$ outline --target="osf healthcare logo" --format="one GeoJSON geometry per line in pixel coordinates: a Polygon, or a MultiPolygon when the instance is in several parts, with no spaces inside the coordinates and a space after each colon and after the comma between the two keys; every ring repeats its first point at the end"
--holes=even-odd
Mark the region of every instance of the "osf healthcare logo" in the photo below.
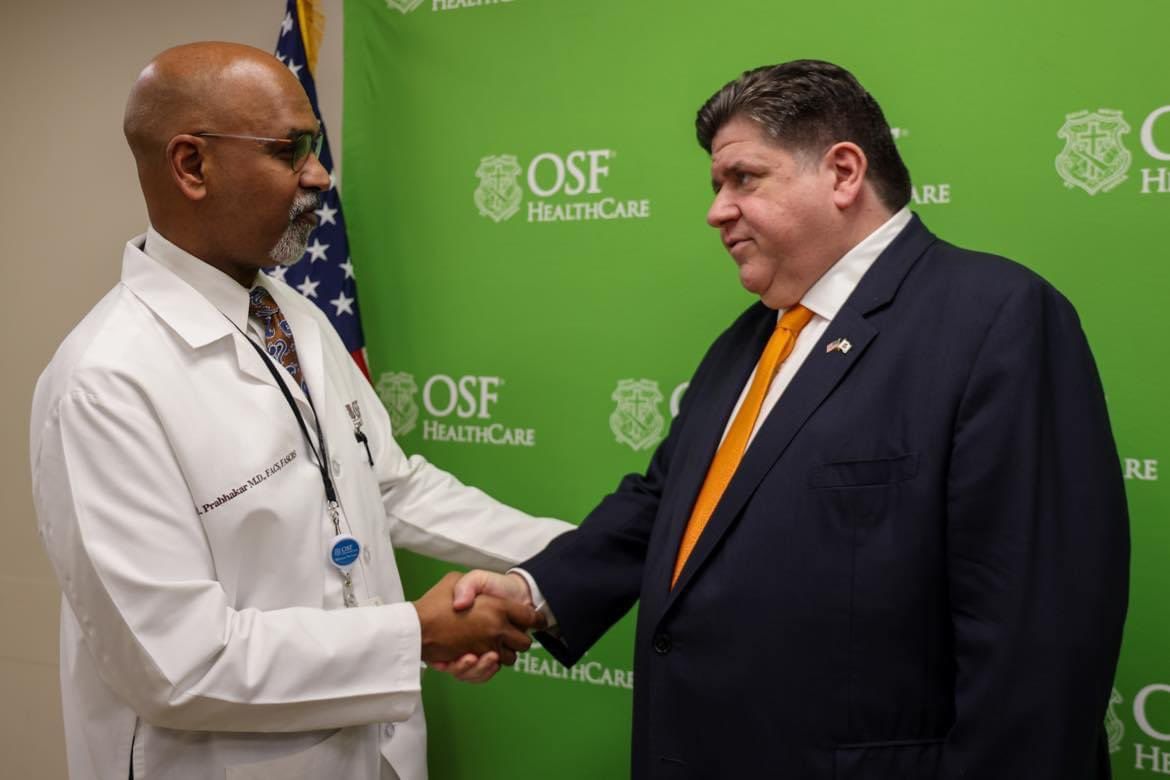
{"type": "MultiPolygon", "coordinates": [[[[456,378],[446,374],[437,374],[428,378],[421,387],[422,407],[431,419],[424,419],[422,425],[423,440],[466,444],[489,444],[503,446],[535,446],[536,431],[532,428],[506,425],[493,421],[493,408],[499,400],[498,390],[505,383],[502,378],[495,376],[464,375],[456,378]]],[[[405,372],[384,372],[376,382],[376,391],[390,415],[394,436],[404,436],[416,427],[420,414],[416,397],[420,389],[412,374],[405,372]]]]}
{"type": "MultiPolygon", "coordinates": [[[[1082,110],[1067,114],[1057,136],[1066,142],[1055,160],[1056,170],[1067,187],[1080,189],[1091,195],[1111,192],[1127,179],[1134,157],[1126,145],[1125,136],[1131,133],[1131,127],[1120,110],[1101,108],[1095,111],[1082,110]]],[[[1138,138],[1142,152],[1151,160],[1162,162],[1170,161],[1170,141],[1164,129],[1161,140],[1156,135],[1170,113],[1170,105],[1165,105],[1148,112],[1139,127],[1138,138]]],[[[1140,168],[1140,195],[1170,193],[1170,169],[1164,165],[1140,168]]]]}
{"type": "Polygon", "coordinates": [[[544,152],[536,155],[525,165],[513,154],[488,155],[481,158],[476,170],[479,183],[472,196],[480,215],[499,223],[511,219],[520,209],[526,193],[530,196],[526,206],[527,222],[536,223],[649,218],[651,214],[650,199],[623,199],[605,194],[604,186],[617,151],[609,149],[579,149],[562,153],[544,152]]]}

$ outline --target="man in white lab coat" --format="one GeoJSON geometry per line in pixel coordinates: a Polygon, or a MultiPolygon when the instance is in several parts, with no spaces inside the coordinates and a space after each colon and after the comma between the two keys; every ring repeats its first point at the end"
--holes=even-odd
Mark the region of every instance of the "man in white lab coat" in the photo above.
{"type": "Polygon", "coordinates": [[[163,52],[142,72],[130,96],[124,122],[150,216],[150,229],[125,247],[121,280],[69,335],[37,384],[31,423],[32,473],[40,532],[63,592],[61,624],[61,679],[71,777],[194,780],[261,778],[425,779],[425,733],[420,701],[420,661],[435,661],[467,681],[484,680],[529,644],[524,630],[540,619],[530,607],[485,597],[468,613],[452,612],[452,574],[415,603],[405,602],[393,550],[403,547],[462,564],[501,570],[535,553],[571,526],[514,511],[396,446],[387,415],[323,315],[293,290],[257,271],[301,256],[327,174],[315,157],[318,123],[299,83],[282,64],[262,51],[232,44],[192,44],[163,52]]]}

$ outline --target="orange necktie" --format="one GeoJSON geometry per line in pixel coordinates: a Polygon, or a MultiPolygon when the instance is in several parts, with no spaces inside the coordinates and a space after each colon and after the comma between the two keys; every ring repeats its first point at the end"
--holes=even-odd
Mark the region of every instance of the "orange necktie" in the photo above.
{"type": "Polygon", "coordinates": [[[673,587],[719,501],[741,461],[771,382],[781,364],[791,352],[800,331],[812,318],[813,312],[799,304],[785,312],[761,354],[750,388],[737,414],[711,463],[687,524],[677,556],[671,582],[673,587]]]}

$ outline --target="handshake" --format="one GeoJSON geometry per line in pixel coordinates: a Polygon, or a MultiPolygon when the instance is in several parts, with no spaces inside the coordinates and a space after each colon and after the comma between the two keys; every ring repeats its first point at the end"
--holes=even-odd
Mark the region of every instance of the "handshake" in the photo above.
{"type": "Polygon", "coordinates": [[[514,665],[518,653],[527,650],[533,642],[527,631],[545,629],[545,618],[534,608],[528,583],[518,574],[501,575],[479,569],[465,574],[450,572],[413,604],[418,614],[421,630],[422,659],[432,668],[448,673],[465,682],[485,682],[499,670],[500,665],[514,665]]]}

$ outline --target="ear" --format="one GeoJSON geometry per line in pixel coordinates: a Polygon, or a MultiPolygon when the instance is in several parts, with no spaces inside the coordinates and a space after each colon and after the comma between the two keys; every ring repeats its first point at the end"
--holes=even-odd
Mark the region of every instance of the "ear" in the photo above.
{"type": "Polygon", "coordinates": [[[824,160],[833,177],[834,186],[833,195],[834,204],[840,209],[846,209],[855,203],[865,185],[865,177],[868,165],[867,159],[863,150],[853,142],[840,142],[835,144],[826,152],[824,160]]]}
{"type": "Polygon", "coordinates": [[[171,138],[165,150],[170,177],[180,192],[189,199],[196,201],[201,200],[207,195],[204,166],[206,159],[203,153],[206,141],[196,135],[182,134],[171,138]]]}

